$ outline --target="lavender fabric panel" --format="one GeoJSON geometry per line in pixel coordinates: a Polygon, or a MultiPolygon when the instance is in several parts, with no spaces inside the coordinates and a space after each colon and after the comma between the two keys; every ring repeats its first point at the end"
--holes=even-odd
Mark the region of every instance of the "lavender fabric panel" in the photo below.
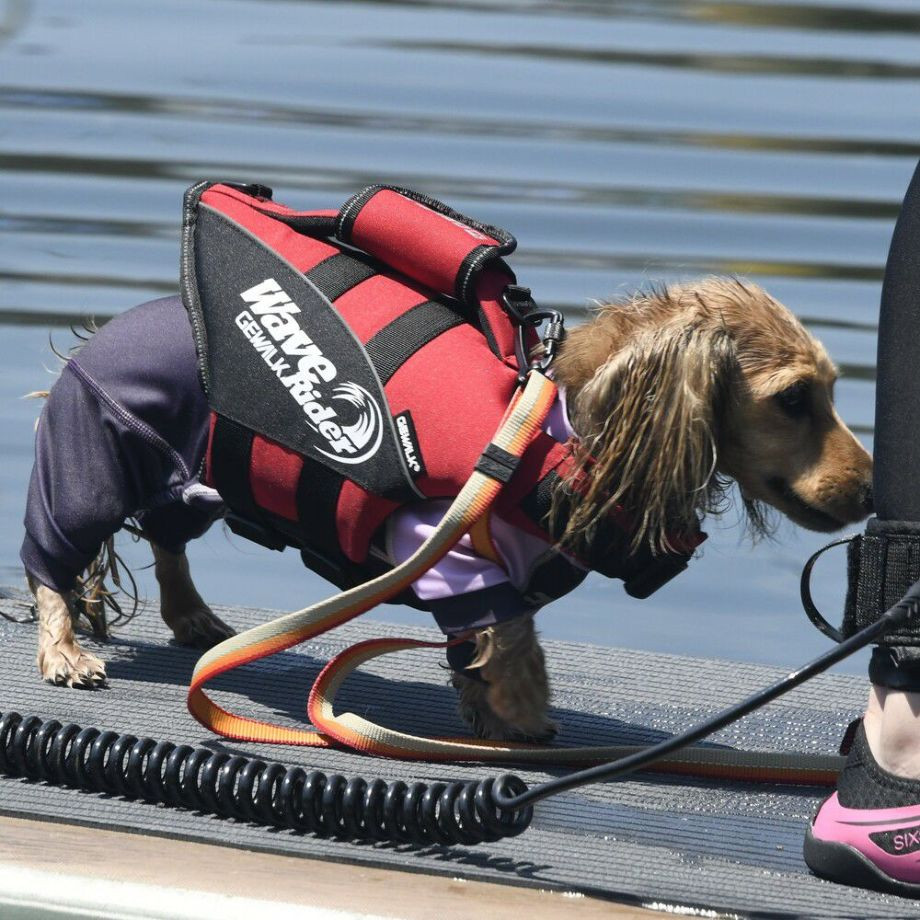
{"type": "Polygon", "coordinates": [[[169,549],[178,550],[207,527],[212,515],[183,506],[180,494],[202,462],[207,437],[208,407],[199,383],[190,326],[179,297],[146,303],[114,319],[93,336],[64,369],[44,407],[36,435],[36,458],[30,483],[25,518],[26,535],[20,554],[25,567],[42,582],[60,591],[72,588],[75,577],[97,553],[103,540],[119,529],[126,517],[149,509],[141,518],[150,536],[169,549]]]}
{"type": "MultiPolygon", "coordinates": [[[[549,548],[550,544],[512,525],[493,513],[490,526],[492,539],[504,564],[500,566],[478,554],[473,547],[470,537],[466,535],[440,560],[411,585],[415,593],[425,603],[463,596],[471,599],[490,588],[509,583],[517,589],[523,589],[530,577],[534,564],[549,548]]],[[[450,505],[450,501],[437,499],[408,505],[395,511],[387,521],[387,548],[394,564],[399,564],[414,554],[437,527],[450,505]]],[[[566,442],[573,433],[568,417],[564,390],[560,390],[543,427],[550,436],[561,442],[566,442]]]]}

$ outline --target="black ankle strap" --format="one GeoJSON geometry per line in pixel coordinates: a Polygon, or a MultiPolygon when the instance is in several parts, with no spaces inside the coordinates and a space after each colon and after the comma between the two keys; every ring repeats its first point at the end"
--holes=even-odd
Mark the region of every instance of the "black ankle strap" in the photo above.
{"type": "MultiPolygon", "coordinates": [[[[908,589],[920,579],[920,523],[870,519],[864,534],[854,539],[848,546],[848,587],[841,633],[845,638],[878,621],[889,608],[898,602],[908,589]]],[[[920,625],[906,627],[886,635],[880,644],[887,646],[920,646],[920,625]]]]}

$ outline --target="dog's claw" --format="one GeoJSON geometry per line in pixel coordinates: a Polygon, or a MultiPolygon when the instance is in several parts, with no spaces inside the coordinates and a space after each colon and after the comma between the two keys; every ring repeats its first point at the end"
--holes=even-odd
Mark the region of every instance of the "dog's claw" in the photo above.
{"type": "Polygon", "coordinates": [[[106,681],[105,665],[99,658],[85,651],[77,645],[64,648],[58,647],[44,651],[40,658],[39,663],[42,675],[46,681],[57,686],[65,686],[76,689],[96,689],[105,685],[106,681]]]}

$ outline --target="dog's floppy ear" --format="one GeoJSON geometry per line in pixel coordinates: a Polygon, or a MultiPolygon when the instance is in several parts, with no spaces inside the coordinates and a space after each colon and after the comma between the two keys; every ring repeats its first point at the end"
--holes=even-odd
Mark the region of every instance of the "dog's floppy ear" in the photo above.
{"type": "Polygon", "coordinates": [[[616,505],[622,505],[637,523],[634,546],[646,541],[657,551],[668,550],[667,531],[685,529],[695,522],[698,512],[708,510],[718,486],[715,475],[716,451],[722,414],[736,366],[732,341],[722,325],[709,319],[688,322],[685,316],[651,328],[637,330],[612,354],[576,396],[573,416],[581,440],[576,455],[586,473],[585,486],[570,513],[567,535],[588,537],[593,527],[616,505]]]}

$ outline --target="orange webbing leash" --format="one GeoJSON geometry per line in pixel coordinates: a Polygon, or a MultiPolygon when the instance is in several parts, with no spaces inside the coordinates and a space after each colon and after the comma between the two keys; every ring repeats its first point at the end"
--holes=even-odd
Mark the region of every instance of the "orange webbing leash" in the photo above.
{"type": "MultiPolygon", "coordinates": [[[[328,746],[331,740],[320,732],[288,728],[230,713],[213,702],[203,689],[207,682],[225,672],[292,647],[357,617],[404,590],[442,558],[489,508],[500,493],[503,483],[475,469],[433,534],[407,561],[378,577],[305,609],[288,614],[226,640],[205,653],[196,664],[190,685],[187,702],[189,710],[198,721],[218,734],[238,740],[273,742],[313,746],[328,746]]],[[[517,393],[491,443],[509,454],[520,457],[540,430],[556,397],[556,386],[540,372],[530,372],[525,388],[517,393]]]]}
{"type": "MultiPolygon", "coordinates": [[[[434,738],[415,736],[373,723],[354,713],[347,712],[336,715],[334,711],[335,695],[346,679],[363,664],[385,654],[419,648],[443,648],[447,643],[392,638],[368,640],[349,647],[329,662],[317,678],[310,693],[308,712],[310,720],[324,735],[345,747],[365,753],[413,760],[515,763],[582,766],[616,760],[646,750],[646,746],[624,745],[567,747],[446,737],[434,738]]],[[[834,785],[845,761],[844,757],[836,755],[750,751],[718,746],[693,746],[678,750],[643,768],[647,771],[719,779],[804,785],[834,785]]]]}
{"type": "MultiPolygon", "coordinates": [[[[289,728],[233,714],[214,703],[203,690],[206,683],[217,675],[299,644],[358,616],[403,590],[438,561],[485,514],[500,492],[502,484],[476,470],[431,536],[413,556],[384,575],[303,610],[279,618],[224,641],[201,657],[194,671],[188,695],[188,709],[199,722],[220,735],[237,740],[325,747],[336,744],[364,753],[418,760],[583,765],[617,759],[644,749],[637,746],[550,747],[543,745],[445,737],[425,739],[375,724],[354,713],[334,713],[335,695],[348,676],[364,663],[387,653],[419,648],[443,648],[447,643],[394,638],[369,640],[350,647],[331,660],[316,679],[309,696],[307,714],[316,730],[289,728]]],[[[845,759],[830,755],[744,751],[714,746],[693,746],[672,753],[646,769],[668,773],[763,782],[833,785],[845,759]]],[[[518,394],[492,443],[519,457],[541,427],[556,395],[555,385],[540,373],[532,372],[524,390],[518,394]]]]}

